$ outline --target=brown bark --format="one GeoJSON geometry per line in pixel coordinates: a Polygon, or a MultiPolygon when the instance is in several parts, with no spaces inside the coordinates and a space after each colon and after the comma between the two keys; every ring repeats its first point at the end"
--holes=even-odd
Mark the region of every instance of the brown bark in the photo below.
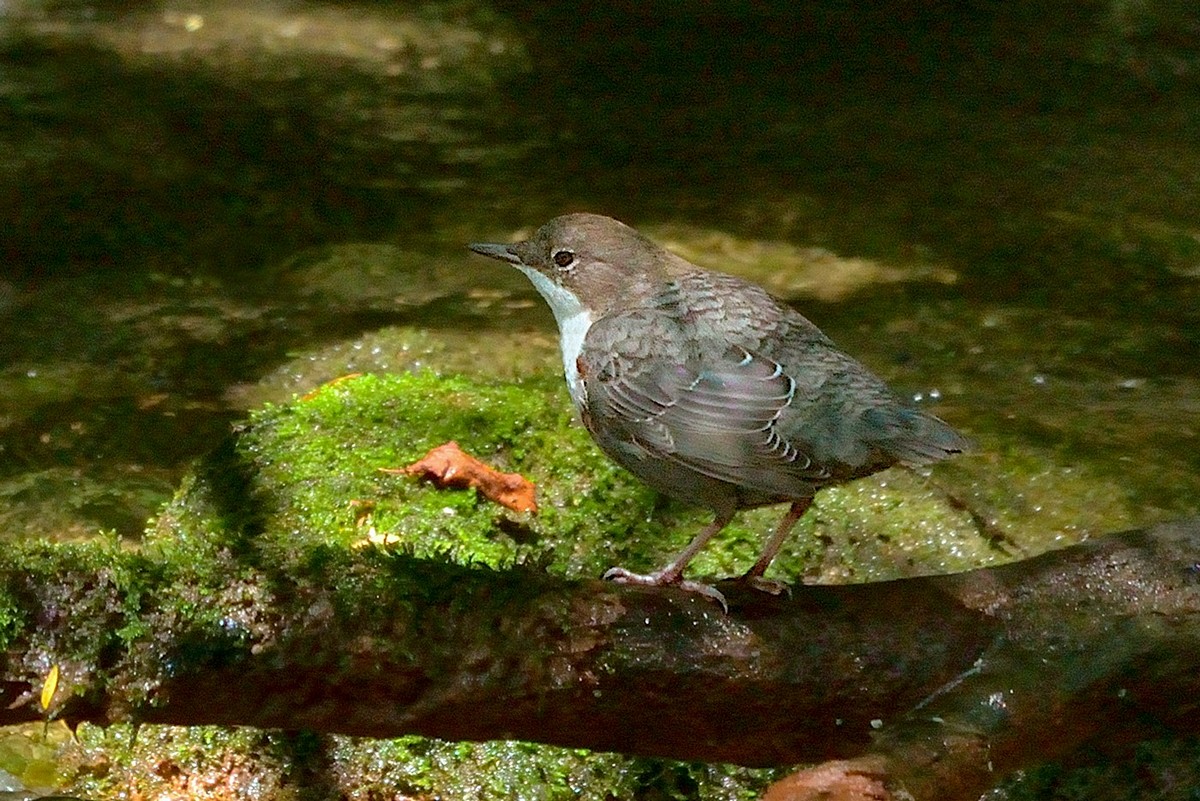
{"type": "MultiPolygon", "coordinates": [[[[192,595],[169,570],[140,586],[135,604],[112,568],[54,564],[0,566],[0,580],[26,619],[0,660],[0,725],[42,718],[38,697],[49,664],[63,672],[50,712],[71,719],[298,728],[382,737],[416,733],[451,739],[516,738],[631,753],[760,765],[842,758],[848,794],[817,795],[814,772],[801,773],[774,787],[772,798],[887,798],[900,787],[921,800],[971,798],[1017,767],[1062,756],[1091,741],[1137,740],[1153,730],[1195,731],[1200,692],[1200,520],[1107,537],[1014,564],[960,574],[853,586],[803,586],[784,599],[724,585],[731,614],[687,593],[556,579],[529,567],[493,572],[379,553],[330,553],[299,567],[230,566],[227,579],[192,595]]],[[[838,766],[825,766],[822,781],[836,785],[838,766]]]]}

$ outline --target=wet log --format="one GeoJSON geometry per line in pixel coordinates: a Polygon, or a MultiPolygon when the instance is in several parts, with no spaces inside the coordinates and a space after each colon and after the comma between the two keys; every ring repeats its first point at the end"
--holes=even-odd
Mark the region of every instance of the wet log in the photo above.
{"type": "Polygon", "coordinates": [[[555,578],[531,565],[504,570],[458,566],[371,549],[353,553],[331,548],[281,564],[224,554],[229,563],[195,576],[145,555],[63,546],[18,547],[0,558],[0,725],[57,716],[72,721],[242,725],[388,737],[410,734],[473,740],[511,738],[673,758],[764,765],[840,760],[773,786],[769,798],[893,798],[902,791],[920,799],[971,799],[1016,768],[1065,755],[1090,742],[1136,741],[1151,732],[1196,730],[1200,703],[1200,519],[1097,539],[1016,563],[959,574],[846,586],[796,586],[787,598],[722,584],[731,612],[688,593],[555,578]],[[58,667],[57,687],[43,693],[51,666],[58,667]]]}

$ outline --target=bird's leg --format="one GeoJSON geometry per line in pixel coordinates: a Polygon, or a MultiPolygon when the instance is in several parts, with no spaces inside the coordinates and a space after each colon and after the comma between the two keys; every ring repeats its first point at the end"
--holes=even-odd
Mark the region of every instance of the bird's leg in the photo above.
{"type": "Polygon", "coordinates": [[[741,580],[758,589],[777,595],[786,590],[786,585],[777,581],[766,579],[762,576],[777,554],[785,540],[795,525],[811,505],[813,499],[807,498],[793,502],[790,508],[766,542],[757,561],[742,577],[741,580]]]}
{"type": "Polygon", "coordinates": [[[675,557],[669,564],[657,571],[647,574],[638,574],[621,567],[612,567],[603,574],[603,578],[617,583],[647,586],[659,586],[674,585],[686,590],[704,595],[718,602],[722,607],[727,609],[727,605],[722,594],[714,588],[698,582],[683,580],[682,575],[687,565],[712,538],[728,524],[734,515],[735,510],[731,508],[726,510],[718,510],[713,521],[696,535],[686,548],[675,557]]]}

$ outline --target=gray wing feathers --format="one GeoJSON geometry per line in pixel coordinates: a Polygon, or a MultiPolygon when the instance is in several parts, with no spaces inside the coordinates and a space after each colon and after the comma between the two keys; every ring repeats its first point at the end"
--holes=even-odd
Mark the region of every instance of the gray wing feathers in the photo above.
{"type": "Polygon", "coordinates": [[[800,497],[821,485],[863,476],[898,462],[922,465],[967,448],[970,443],[943,422],[902,402],[873,373],[840,351],[809,322],[784,306],[773,306],[757,320],[746,313],[730,314],[730,305],[711,304],[703,309],[642,308],[598,320],[589,331],[580,357],[592,429],[602,444],[679,464],[713,478],[770,495],[800,497]]]}
{"type": "Polygon", "coordinates": [[[804,494],[829,475],[827,471],[814,466],[810,457],[777,430],[778,419],[794,397],[795,383],[776,362],[739,347],[724,346],[724,353],[698,358],[692,353],[674,361],[639,352],[635,343],[623,348],[618,337],[600,337],[585,344],[584,355],[588,402],[593,417],[602,416],[607,432],[602,436],[622,438],[638,444],[652,456],[667,459],[723,481],[782,496],[804,494]]]}

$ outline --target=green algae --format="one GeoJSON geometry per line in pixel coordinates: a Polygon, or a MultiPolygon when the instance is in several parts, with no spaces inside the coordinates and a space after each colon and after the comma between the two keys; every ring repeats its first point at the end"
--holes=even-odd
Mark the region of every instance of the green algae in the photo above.
{"type": "Polygon", "coordinates": [[[0,785],[5,780],[5,773],[25,786],[46,794],[61,782],[62,774],[61,756],[70,747],[71,733],[65,725],[59,724],[50,726],[37,724],[0,729],[0,785]]]}
{"type": "Polygon", "coordinates": [[[678,224],[666,224],[650,229],[645,232],[665,247],[704,268],[737,274],[762,285],[781,298],[805,297],[825,302],[841,301],[865,289],[901,283],[925,283],[954,284],[960,280],[958,273],[945,264],[921,258],[925,254],[917,253],[902,262],[840,255],[821,247],[803,247],[786,241],[742,238],[723,231],[702,229],[678,224]]]}

